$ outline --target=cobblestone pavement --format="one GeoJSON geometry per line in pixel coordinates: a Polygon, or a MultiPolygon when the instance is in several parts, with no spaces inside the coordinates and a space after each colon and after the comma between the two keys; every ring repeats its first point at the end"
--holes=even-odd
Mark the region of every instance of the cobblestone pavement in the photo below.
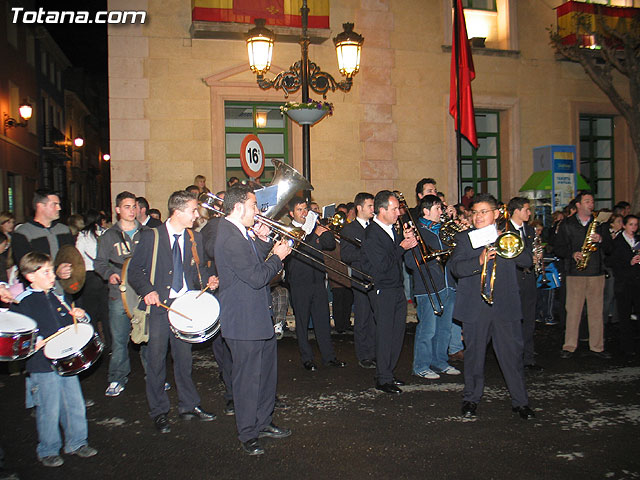
{"type": "Polygon", "coordinates": [[[169,392],[172,403],[170,435],[157,434],[147,413],[143,374],[138,358],[132,352],[133,370],[125,391],[117,398],[105,398],[107,357],[81,377],[85,397],[96,403],[87,409],[90,444],[100,451],[96,457],[84,459],[64,455],[64,466],[47,470],[38,463],[35,452],[37,440],[34,418],[24,407],[24,377],[7,375],[6,364],[0,365],[0,390],[2,422],[0,442],[6,452],[8,470],[17,473],[21,479],[135,479],[284,478],[393,479],[401,478],[502,479],[640,479],[640,362],[628,363],[616,355],[608,361],[587,355],[585,345],[580,346],[582,353],[568,360],[559,359],[562,331],[557,327],[539,327],[536,336],[539,363],[545,367],[544,373],[528,377],[528,388],[536,419],[525,422],[512,414],[506,389],[493,353],[488,354],[486,390],[475,420],[463,420],[459,414],[463,381],[460,375],[430,381],[410,376],[414,324],[410,324],[396,376],[408,382],[402,395],[390,396],[374,390],[373,371],[358,367],[353,351],[353,335],[333,335],[338,357],[349,364],[344,370],[320,366],[317,372],[307,372],[300,364],[295,338],[289,333],[279,343],[279,395],[290,408],[276,411],[274,423],[293,429],[293,436],[282,440],[264,439],[266,454],[258,458],[244,454],[236,437],[234,417],[224,416],[222,390],[209,342],[194,347],[194,378],[201,395],[203,408],[219,414],[214,423],[182,422],[177,415],[175,387],[169,392]]]}

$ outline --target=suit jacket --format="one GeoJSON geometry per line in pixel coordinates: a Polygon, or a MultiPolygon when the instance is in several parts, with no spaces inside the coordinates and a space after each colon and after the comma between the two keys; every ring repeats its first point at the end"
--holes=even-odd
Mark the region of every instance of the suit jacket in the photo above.
{"type": "Polygon", "coordinates": [[[571,255],[576,252],[581,251],[583,243],[592,220],[584,227],[578,219],[578,217],[576,213],[559,224],[558,232],[554,241],[554,252],[560,257],[564,259],[564,264],[566,275],[571,276],[598,276],[604,274],[603,251],[603,247],[607,246],[603,232],[602,225],[597,226],[595,231],[603,237],[603,243],[599,245],[596,251],[592,252],[586,268],[582,272],[576,269],[577,264],[571,255]]]}
{"type": "Polygon", "coordinates": [[[200,232],[202,234],[204,243],[204,250],[208,261],[210,261],[210,268],[213,275],[217,275],[217,270],[215,262],[215,242],[219,225],[223,218],[224,217],[214,217],[210,219],[200,232]]]}
{"type": "MultiPolygon", "coordinates": [[[[616,281],[623,281],[640,282],[640,263],[632,266],[630,263],[634,255],[633,251],[631,247],[623,236],[623,233],[619,233],[612,242],[613,248],[610,259],[610,263],[613,269],[616,281]]],[[[640,239],[636,235],[635,239],[637,243],[640,239]]]]}
{"type": "MultiPolygon", "coordinates": [[[[453,274],[458,280],[456,300],[453,317],[463,322],[471,323],[484,319],[506,320],[513,319],[522,319],[521,304],[516,270],[516,266],[524,268],[531,267],[532,263],[531,252],[526,249],[518,256],[512,259],[505,259],[496,255],[496,277],[494,287],[494,304],[490,305],[484,301],[481,295],[481,266],[478,259],[484,247],[473,249],[469,236],[469,231],[464,231],[456,234],[456,246],[448,264],[453,274]]],[[[487,267],[487,283],[492,271],[487,267]]]]}
{"type": "MultiPolygon", "coordinates": [[[[286,269],[286,278],[290,286],[298,287],[316,283],[323,283],[326,269],[322,266],[298,254],[294,250],[285,261],[286,269]]],[[[336,248],[335,236],[329,231],[322,233],[319,237],[314,231],[301,242],[297,248],[301,251],[312,256],[323,263],[323,256],[306,247],[305,249],[305,244],[320,250],[332,250],[336,248]]]]}
{"type": "MultiPolygon", "coordinates": [[[[362,249],[347,241],[343,241],[340,246],[340,260],[358,270],[362,270],[362,249]]],[[[365,235],[365,228],[361,225],[359,221],[355,220],[345,225],[339,233],[343,236],[358,241],[362,245],[365,235]]],[[[353,277],[362,280],[361,276],[352,273],[353,277]]],[[[352,287],[362,290],[354,281],[352,287]]]]}
{"type": "MultiPolygon", "coordinates": [[[[155,282],[150,278],[154,241],[154,229],[146,229],[141,232],[140,242],[134,251],[128,270],[129,274],[129,282],[136,292],[143,297],[155,290],[159,294],[161,303],[168,304],[169,296],[173,279],[173,258],[171,244],[166,226],[164,223],[156,229],[159,235],[155,282]]],[[[200,270],[203,284],[201,287],[192,250],[192,244],[186,229],[183,233],[184,237],[183,267],[187,288],[191,290],[199,290],[205,286],[210,273],[204,262],[204,255],[202,238],[199,232],[193,232],[200,264],[200,270]]],[[[140,302],[140,308],[144,307],[144,302],[140,302]]]]}
{"type": "Polygon", "coordinates": [[[271,298],[269,282],[282,269],[282,262],[275,254],[265,261],[271,245],[256,239],[255,243],[256,252],[249,241],[232,222],[225,220],[220,220],[215,245],[215,256],[220,284],[218,293],[221,309],[221,329],[223,337],[238,340],[260,340],[269,339],[275,335],[269,306],[271,298]]]}
{"type": "MultiPolygon", "coordinates": [[[[524,282],[528,282],[529,286],[533,283],[535,283],[535,277],[533,268],[528,267],[524,268],[517,266],[517,275],[520,288],[522,288],[524,282]]],[[[525,245],[525,250],[529,252],[533,255],[533,247],[535,232],[533,228],[525,221],[523,224],[525,239],[524,241],[525,245]]],[[[519,232],[510,220],[507,223],[507,230],[514,232],[519,235],[519,232]]]]}
{"type": "Polygon", "coordinates": [[[150,216],[147,222],[144,226],[145,226],[148,228],[155,228],[165,223],[160,220],[150,216]]]}
{"type": "Polygon", "coordinates": [[[400,245],[403,238],[402,234],[396,234],[395,241],[391,239],[387,233],[374,221],[371,221],[369,225],[365,230],[365,237],[361,247],[362,253],[362,265],[364,272],[372,276],[374,280],[375,289],[384,289],[402,287],[403,283],[402,261],[405,250],[400,245]]]}

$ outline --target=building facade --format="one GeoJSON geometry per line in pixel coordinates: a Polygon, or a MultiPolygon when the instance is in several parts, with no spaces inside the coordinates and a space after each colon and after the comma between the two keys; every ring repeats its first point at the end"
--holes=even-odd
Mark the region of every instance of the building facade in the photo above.
{"type": "MultiPolygon", "coordinates": [[[[300,171],[302,167],[301,127],[279,115],[278,107],[286,101],[300,101],[299,91],[285,99],[282,91],[260,89],[249,69],[243,33],[251,29],[253,17],[244,16],[244,24],[219,22],[220,15],[233,18],[233,1],[139,0],[109,0],[109,9],[147,10],[146,24],[109,26],[109,94],[112,170],[112,196],[125,189],[146,197],[153,206],[166,212],[166,201],[171,192],[191,184],[195,175],[205,175],[210,190],[222,190],[228,177],[243,175],[238,161],[241,139],[250,132],[260,136],[268,158],[283,158],[300,171]],[[256,124],[259,111],[266,115],[266,127],[256,124]]],[[[448,112],[452,27],[452,0],[310,0],[311,15],[327,16],[328,28],[313,28],[309,58],[338,79],[336,53],[331,39],[342,30],[342,22],[353,21],[357,32],[364,36],[361,66],[350,92],[329,92],[326,99],[334,104],[334,114],[311,128],[311,180],[314,187],[313,198],[321,204],[350,201],[358,191],[402,190],[411,205],[416,182],[423,177],[434,177],[451,203],[459,196],[454,123],[448,112]]],[[[473,86],[477,126],[481,144],[477,152],[463,146],[462,182],[507,200],[516,194],[534,170],[533,149],[547,144],[576,145],[583,175],[588,169],[594,185],[602,189],[600,207],[631,198],[638,170],[626,123],[578,64],[559,60],[550,46],[547,28],[556,23],[556,8],[563,2],[518,2],[514,0],[465,1],[469,36],[486,38],[484,47],[473,47],[476,76],[473,86]]],[[[300,47],[295,41],[296,29],[269,25],[277,34],[270,78],[300,59],[300,47]]],[[[301,2],[283,0],[285,11],[295,12],[301,2]]]]}

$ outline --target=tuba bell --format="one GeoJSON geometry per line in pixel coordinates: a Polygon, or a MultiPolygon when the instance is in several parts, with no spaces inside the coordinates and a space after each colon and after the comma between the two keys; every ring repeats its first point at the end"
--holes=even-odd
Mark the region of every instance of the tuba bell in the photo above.
{"type": "Polygon", "coordinates": [[[266,211],[260,213],[262,215],[269,218],[276,218],[281,211],[295,195],[298,191],[305,190],[309,191],[314,189],[305,177],[292,167],[279,160],[275,159],[272,161],[275,167],[275,174],[269,186],[277,185],[277,197],[276,204],[268,207],[266,211]]]}

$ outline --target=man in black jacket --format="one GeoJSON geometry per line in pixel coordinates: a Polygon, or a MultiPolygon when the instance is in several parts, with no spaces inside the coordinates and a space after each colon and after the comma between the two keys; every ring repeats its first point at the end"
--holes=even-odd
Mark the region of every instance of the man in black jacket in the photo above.
{"type": "Polygon", "coordinates": [[[386,393],[401,393],[399,386],[405,385],[403,381],[396,378],[393,373],[401,352],[405,331],[407,304],[403,286],[403,255],[405,251],[416,246],[417,241],[412,231],[407,229],[399,233],[394,228],[400,214],[398,200],[394,193],[388,190],[384,190],[377,193],[374,199],[374,210],[376,215],[365,231],[365,237],[362,246],[362,266],[364,271],[374,278],[374,288],[368,293],[372,304],[376,321],[376,388],[386,393]]]}
{"type": "Polygon", "coordinates": [[[149,337],[147,352],[146,389],[151,416],[157,429],[162,433],[168,433],[170,428],[167,414],[170,407],[169,399],[164,387],[166,379],[166,355],[170,343],[174,366],[174,376],[178,392],[180,417],[185,420],[198,419],[205,422],[215,419],[215,415],[206,412],[200,406],[200,398],[191,377],[192,363],[191,344],[178,339],[170,330],[167,309],[161,307],[170,307],[174,300],[189,290],[201,290],[200,278],[207,280],[207,284],[212,291],[218,287],[218,277],[208,275],[209,271],[203,262],[202,238],[198,232],[193,232],[193,238],[188,233],[198,215],[196,196],[185,191],[177,191],[171,195],[168,202],[169,218],[166,223],[157,228],[159,238],[155,279],[150,278],[154,246],[154,230],[145,229],[142,233],[139,245],[135,250],[128,270],[130,284],[143,299],[143,303],[151,306],[151,314],[148,321],[149,337]],[[193,240],[197,246],[197,255],[201,262],[197,265],[193,251],[193,240]]]}
{"type": "Polygon", "coordinates": [[[602,247],[601,225],[597,227],[591,238],[597,248],[591,253],[586,268],[582,270],[577,270],[577,263],[583,259],[582,247],[591,224],[594,220],[592,213],[594,209],[594,196],[589,192],[581,192],[576,197],[576,214],[566,219],[560,226],[554,245],[555,253],[565,261],[566,285],[566,308],[567,312],[565,336],[561,357],[566,359],[572,356],[578,345],[578,339],[579,327],[583,305],[586,299],[588,312],[589,338],[589,350],[594,355],[606,359],[610,358],[610,354],[604,351],[603,296],[605,279],[604,274],[604,261],[602,247]]]}
{"type": "MultiPolygon", "coordinates": [[[[375,358],[375,321],[372,307],[367,294],[359,285],[353,282],[352,287],[354,298],[354,338],[355,350],[359,365],[363,368],[371,369],[376,367],[375,358]]],[[[358,241],[362,244],[366,228],[373,217],[374,210],[374,197],[371,193],[361,192],[356,195],[354,202],[356,210],[356,217],[354,221],[345,225],[340,232],[342,236],[358,241]]],[[[340,251],[341,260],[356,269],[362,270],[361,249],[352,243],[348,242],[342,242],[340,251]]]]}
{"type": "MultiPolygon", "coordinates": [[[[336,358],[331,338],[330,315],[328,303],[328,294],[325,285],[325,269],[317,263],[313,262],[295,252],[285,261],[286,277],[290,286],[291,299],[296,321],[296,335],[303,365],[306,370],[315,371],[317,367],[313,361],[313,352],[308,340],[308,333],[309,317],[313,319],[313,326],[322,360],[325,365],[342,368],[347,364],[336,358]]],[[[318,250],[331,250],[335,248],[336,244],[333,234],[326,228],[316,225],[313,230],[297,248],[301,251],[316,258],[322,264],[322,260],[317,253],[304,246],[309,245],[318,250]]],[[[292,225],[296,227],[302,227],[309,212],[306,201],[300,197],[296,197],[289,204],[289,214],[292,219],[292,225]]]]}

